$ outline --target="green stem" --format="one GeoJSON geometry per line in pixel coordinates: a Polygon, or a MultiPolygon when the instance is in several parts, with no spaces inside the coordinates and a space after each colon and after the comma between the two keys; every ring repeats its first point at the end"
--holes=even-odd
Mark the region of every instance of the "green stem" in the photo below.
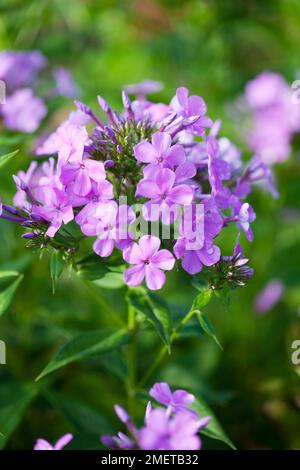
{"type": "MultiPolygon", "coordinates": [[[[160,364],[168,352],[168,348],[165,344],[160,350],[154,361],[142,378],[138,385],[140,389],[144,386],[160,364]]],[[[177,338],[179,334],[182,329],[189,321],[196,312],[196,309],[191,309],[185,316],[178,325],[173,331],[170,337],[170,344],[172,345],[177,338]]]]}
{"type": "Polygon", "coordinates": [[[128,330],[132,337],[131,341],[128,347],[128,371],[127,392],[128,410],[132,418],[134,419],[135,411],[135,405],[136,383],[136,374],[137,352],[137,329],[135,319],[135,310],[132,305],[128,305],[128,330]]]}

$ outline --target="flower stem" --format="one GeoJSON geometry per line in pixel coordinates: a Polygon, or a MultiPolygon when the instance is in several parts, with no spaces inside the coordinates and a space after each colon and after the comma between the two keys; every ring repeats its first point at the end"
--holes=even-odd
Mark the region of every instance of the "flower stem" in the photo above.
{"type": "Polygon", "coordinates": [[[128,371],[127,392],[128,410],[133,419],[135,414],[135,404],[136,382],[136,367],[137,345],[137,330],[135,318],[135,310],[132,305],[128,304],[128,330],[132,337],[132,339],[128,347],[128,354],[127,358],[128,362],[128,371]]]}
{"type": "MultiPolygon", "coordinates": [[[[144,386],[160,364],[168,352],[168,348],[165,344],[160,350],[154,361],[144,375],[140,381],[138,385],[140,388],[144,386]]],[[[196,312],[196,309],[191,309],[184,317],[178,325],[173,331],[170,337],[170,344],[172,345],[177,338],[179,334],[182,329],[189,321],[196,312]]]]}

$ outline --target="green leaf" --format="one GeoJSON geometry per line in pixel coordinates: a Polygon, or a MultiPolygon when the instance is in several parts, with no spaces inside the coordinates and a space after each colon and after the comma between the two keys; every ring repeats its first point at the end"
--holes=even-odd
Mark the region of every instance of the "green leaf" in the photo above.
{"type": "Polygon", "coordinates": [[[58,250],[54,250],[51,255],[50,262],[50,274],[51,276],[53,293],[55,293],[55,285],[62,273],[64,268],[64,262],[61,254],[58,250]]]}
{"type": "Polygon", "coordinates": [[[207,305],[210,301],[212,296],[212,292],[211,289],[208,289],[201,291],[195,298],[193,302],[192,309],[195,310],[201,309],[207,305]]]}
{"type": "Polygon", "coordinates": [[[63,414],[76,428],[80,432],[85,432],[98,435],[103,433],[103,429],[107,433],[113,432],[113,429],[109,421],[100,414],[97,410],[69,397],[67,397],[61,394],[47,391],[43,394],[54,409],[60,410],[63,414]]]}
{"type": "Polygon", "coordinates": [[[23,275],[13,271],[5,271],[1,273],[0,274],[0,278],[11,277],[17,277],[16,280],[5,289],[0,292],[0,316],[4,313],[10,304],[13,298],[15,292],[23,278],[23,275]]]}
{"type": "Polygon", "coordinates": [[[116,289],[124,287],[124,281],[123,277],[124,265],[115,266],[105,264],[101,259],[95,261],[93,258],[90,260],[88,260],[79,264],[79,268],[76,274],[83,280],[93,281],[96,285],[102,288],[111,289],[116,289]]]}
{"type": "Polygon", "coordinates": [[[109,289],[118,289],[124,287],[124,283],[123,272],[119,270],[120,271],[117,271],[109,270],[103,277],[95,281],[93,283],[102,288],[109,289]]]}
{"type": "Polygon", "coordinates": [[[223,442],[236,451],[236,448],[230,439],[226,434],[218,420],[212,411],[205,402],[197,398],[192,406],[195,411],[199,413],[201,419],[207,416],[212,417],[208,425],[200,431],[200,433],[209,437],[216,440],[223,442]]]}
{"type": "Polygon", "coordinates": [[[130,304],[135,308],[135,310],[146,317],[156,329],[163,341],[167,346],[170,352],[170,342],[169,338],[170,334],[170,314],[167,306],[157,295],[153,294],[148,294],[144,288],[136,288],[128,290],[127,299],[130,304]]]}
{"type": "Polygon", "coordinates": [[[223,350],[222,346],[219,341],[216,335],[216,332],[214,327],[204,313],[200,311],[196,311],[196,316],[203,331],[209,336],[214,339],[214,340],[221,350],[223,350]]]}
{"type": "Polygon", "coordinates": [[[1,382],[0,393],[0,400],[1,404],[0,411],[0,449],[4,448],[9,438],[22,420],[25,412],[30,403],[37,393],[38,389],[14,382],[9,382],[5,383],[1,382]]]}
{"type": "Polygon", "coordinates": [[[7,163],[8,164],[11,159],[17,154],[19,150],[17,150],[5,155],[4,155],[0,157],[0,169],[4,167],[7,163]]]}
{"type": "Polygon", "coordinates": [[[98,263],[85,263],[81,265],[80,266],[77,272],[78,277],[83,280],[94,281],[99,279],[109,272],[109,269],[105,265],[100,262],[98,263]]]}
{"type": "Polygon", "coordinates": [[[107,352],[119,347],[124,344],[128,343],[130,339],[130,336],[126,330],[111,328],[104,328],[104,329],[82,333],[78,334],[66,343],[62,347],[50,362],[39,375],[36,380],[38,380],[50,373],[73,362],[105,352],[107,352]]]}

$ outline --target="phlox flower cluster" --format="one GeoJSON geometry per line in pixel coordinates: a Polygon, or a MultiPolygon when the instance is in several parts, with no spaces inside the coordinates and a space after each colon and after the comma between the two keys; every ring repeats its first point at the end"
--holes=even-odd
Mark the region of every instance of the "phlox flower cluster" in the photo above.
{"type": "Polygon", "coordinates": [[[265,164],[270,165],[281,162],[286,161],[289,157],[291,153],[291,142],[294,134],[300,132],[300,104],[293,97],[294,91],[280,74],[272,72],[263,72],[257,76],[247,84],[244,97],[247,107],[251,114],[252,122],[248,136],[248,145],[265,164]]]}
{"type": "Polygon", "coordinates": [[[102,436],[102,443],[111,449],[132,449],[155,450],[197,450],[201,448],[201,440],[198,434],[200,430],[206,427],[209,423],[211,418],[209,417],[200,418],[198,414],[189,407],[195,402],[195,397],[184,390],[175,390],[173,393],[167,383],[156,383],[150,390],[150,396],[161,405],[155,408],[149,400],[146,410],[143,426],[138,430],[126,411],[118,405],[115,405],[115,411],[118,417],[125,425],[130,436],[120,432],[115,436],[102,436]]]}
{"type": "MultiPolygon", "coordinates": [[[[200,450],[202,443],[199,435],[199,431],[207,426],[212,418],[208,417],[200,418],[199,414],[189,407],[195,402],[195,397],[184,390],[175,390],[173,393],[167,383],[156,383],[150,390],[150,395],[160,406],[153,406],[149,400],[145,413],[144,424],[139,430],[131,419],[126,410],[119,405],[115,405],[115,411],[120,421],[126,426],[129,436],[120,431],[116,436],[109,436],[105,435],[101,437],[102,444],[111,449],[134,450],[138,449],[149,450],[200,450]]],[[[59,439],[54,446],[47,441],[40,438],[35,443],[34,450],[62,450],[73,438],[73,434],[66,434],[59,439]]]]}
{"type": "Polygon", "coordinates": [[[4,90],[5,94],[0,106],[0,116],[5,127],[10,130],[31,133],[36,131],[47,113],[46,99],[40,96],[39,89],[40,82],[45,81],[49,81],[49,75],[52,76],[52,83],[50,82],[46,97],[53,97],[59,95],[71,98],[77,95],[78,90],[68,70],[63,67],[54,68],[49,71],[47,60],[41,52],[37,51],[4,51],[0,53],[0,79],[5,85],[4,90]],[[42,74],[47,75],[43,79],[42,74]]]}
{"type": "Polygon", "coordinates": [[[14,175],[17,191],[14,200],[14,207],[2,204],[0,217],[18,222],[31,229],[24,237],[36,241],[39,248],[54,244],[64,227],[72,221],[79,225],[84,236],[94,238],[93,251],[102,258],[109,258],[115,250],[120,250],[124,261],[129,265],[124,274],[124,281],[131,286],[137,286],[145,280],[149,289],[158,290],[164,285],[166,278],[164,272],[180,266],[191,275],[199,273],[203,268],[216,265],[221,260],[221,251],[215,239],[230,224],[235,224],[238,232],[244,232],[250,242],[253,238],[251,224],[255,219],[254,210],[246,200],[255,182],[263,182],[274,193],[271,170],[256,156],[246,165],[242,162],[241,152],[227,138],[219,138],[220,122],[211,120],[206,113],[206,104],[200,96],[190,95],[185,87],[178,88],[169,104],[150,102],[146,94],[157,90],[157,82],[148,81],[128,87],[128,92],[137,94],[133,102],[124,89],[122,93],[123,109],[121,113],[112,110],[103,97],[97,96],[101,111],[97,113],[83,103],[75,101],[77,108],[47,139],[40,143],[36,151],[39,156],[52,155],[40,164],[32,162],[28,170],[14,175]],[[135,232],[137,221],[171,228],[167,239],[159,234],[135,232]]]}

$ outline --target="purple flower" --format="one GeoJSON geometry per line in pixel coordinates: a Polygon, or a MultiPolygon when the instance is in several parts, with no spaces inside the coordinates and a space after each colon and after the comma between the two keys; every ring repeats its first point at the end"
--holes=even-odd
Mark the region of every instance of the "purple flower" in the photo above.
{"type": "Polygon", "coordinates": [[[60,167],[64,165],[68,162],[73,163],[77,163],[82,160],[84,150],[84,146],[88,138],[88,134],[84,126],[79,126],[72,124],[67,121],[58,128],[56,132],[56,143],[58,150],[58,162],[60,167]]]}
{"type": "Polygon", "coordinates": [[[143,214],[145,219],[148,220],[154,221],[161,217],[163,222],[169,224],[171,219],[176,219],[178,211],[178,205],[190,205],[193,199],[193,191],[190,186],[183,184],[176,185],[176,174],[169,169],[163,169],[152,173],[154,174],[151,180],[148,174],[148,179],[141,180],[137,185],[136,196],[148,198],[151,200],[143,205],[143,214]]]}
{"type": "Polygon", "coordinates": [[[93,181],[98,183],[106,178],[106,174],[103,162],[97,161],[90,159],[84,159],[78,162],[69,162],[61,168],[61,174],[60,179],[64,185],[68,186],[69,184],[73,183],[73,190],[76,195],[83,197],[90,193],[92,186],[93,181]]]}
{"type": "Polygon", "coordinates": [[[91,192],[78,204],[84,206],[81,210],[76,216],[75,220],[79,225],[83,225],[86,220],[90,217],[96,217],[96,211],[100,203],[105,203],[113,199],[114,196],[113,191],[113,185],[109,181],[105,180],[101,180],[98,184],[93,183],[91,192]]]}
{"type": "Polygon", "coordinates": [[[177,258],[182,260],[182,268],[187,272],[192,275],[199,273],[202,270],[203,266],[211,266],[215,264],[220,260],[221,254],[220,248],[216,245],[211,242],[206,242],[201,249],[195,250],[186,248],[187,241],[183,238],[179,238],[176,243],[174,247],[174,252],[177,258]]]}
{"type": "Polygon", "coordinates": [[[53,70],[53,74],[56,84],[56,88],[59,95],[64,96],[68,98],[74,98],[79,94],[79,90],[73,79],[72,75],[71,74],[67,69],[63,67],[58,67],[60,68],[56,68],[53,70]]]}
{"type": "Polygon", "coordinates": [[[167,383],[156,383],[151,389],[150,394],[158,401],[168,408],[152,408],[151,402],[149,402],[146,409],[144,426],[139,430],[135,426],[127,412],[123,408],[118,405],[115,406],[115,411],[120,420],[123,422],[129,431],[130,437],[122,433],[118,433],[117,436],[102,436],[101,440],[105,445],[111,449],[132,449],[155,450],[196,450],[201,448],[201,440],[197,433],[206,426],[207,426],[211,418],[207,417],[200,419],[198,413],[185,407],[193,402],[194,396],[183,390],[176,390],[173,395],[167,383]]]}
{"type": "Polygon", "coordinates": [[[32,89],[24,88],[16,91],[6,99],[6,103],[2,105],[1,112],[3,116],[5,125],[8,129],[30,133],[35,132],[39,126],[42,120],[47,115],[47,109],[42,99],[33,95],[32,89]]]}
{"type": "Polygon", "coordinates": [[[52,450],[56,451],[61,450],[66,446],[67,446],[72,439],[73,439],[73,435],[71,434],[67,434],[63,436],[55,443],[54,447],[47,441],[43,439],[37,439],[36,444],[35,442],[34,450],[41,451],[47,451],[52,450]]]}
{"type": "Polygon", "coordinates": [[[191,124],[188,128],[190,130],[194,133],[198,135],[203,135],[205,132],[205,128],[211,127],[212,123],[211,119],[206,116],[205,115],[207,109],[204,100],[199,96],[193,95],[189,96],[188,88],[183,87],[179,87],[176,92],[176,96],[172,100],[170,106],[179,116],[183,116],[185,118],[198,117],[195,123],[191,124]]]}
{"type": "Polygon", "coordinates": [[[134,154],[136,159],[141,162],[151,164],[151,169],[156,170],[154,169],[165,167],[172,168],[177,165],[179,165],[185,161],[185,152],[183,147],[179,145],[171,145],[171,136],[167,133],[157,132],[152,135],[152,144],[147,141],[143,141],[134,146],[134,154]]]}
{"type": "Polygon", "coordinates": [[[136,286],[141,284],[145,278],[147,287],[151,290],[158,290],[164,285],[166,278],[162,270],[172,270],[174,266],[175,260],[172,254],[166,249],[159,250],[161,242],[156,236],[146,235],[141,237],[138,244],[134,243],[123,251],[124,260],[130,264],[136,265],[127,269],[124,274],[124,281],[130,286],[136,286]]]}
{"type": "Polygon", "coordinates": [[[30,85],[34,82],[39,72],[45,67],[47,62],[45,57],[38,51],[4,51],[0,53],[0,79],[6,82],[9,91],[13,91],[18,88],[30,85]]]}
{"type": "Polygon", "coordinates": [[[128,92],[126,93],[137,95],[140,99],[145,97],[146,95],[159,92],[163,89],[163,85],[160,81],[150,80],[144,80],[144,81],[134,84],[126,85],[124,89],[128,92]]]}
{"type": "Polygon", "coordinates": [[[95,253],[102,257],[107,257],[111,255],[116,244],[121,249],[127,248],[131,243],[131,239],[128,227],[135,219],[135,215],[132,209],[125,205],[118,206],[116,202],[114,202],[99,203],[95,209],[95,213],[93,217],[88,217],[82,225],[81,228],[84,234],[88,236],[97,236],[97,240],[94,242],[93,249],[95,253]]]}
{"type": "Polygon", "coordinates": [[[185,411],[191,411],[187,406],[192,404],[196,398],[184,390],[176,390],[172,393],[170,388],[167,383],[161,382],[163,383],[157,383],[151,388],[149,392],[150,396],[160,403],[168,407],[172,412],[185,411]]]}
{"type": "Polygon", "coordinates": [[[261,161],[269,165],[287,160],[291,152],[291,141],[294,133],[300,131],[300,108],[292,101],[292,91],[288,83],[279,74],[271,72],[263,72],[248,83],[245,92],[245,99],[252,115],[253,124],[248,136],[248,144],[253,151],[258,155],[261,161]]]}
{"type": "Polygon", "coordinates": [[[215,264],[220,260],[221,254],[219,247],[214,244],[213,240],[220,232],[223,226],[223,219],[213,198],[209,198],[202,201],[203,212],[197,213],[197,206],[192,206],[192,211],[183,217],[180,229],[180,236],[177,240],[174,246],[174,252],[177,259],[182,259],[182,268],[187,272],[192,275],[196,274],[202,270],[203,266],[211,266],[215,264]]]}
{"type": "Polygon", "coordinates": [[[46,232],[46,236],[53,237],[59,229],[63,223],[68,224],[74,217],[73,209],[65,192],[60,190],[56,188],[45,188],[43,196],[44,198],[44,202],[43,206],[33,206],[33,213],[41,217],[46,221],[51,222],[46,232]]]}
{"type": "Polygon", "coordinates": [[[233,209],[234,207],[234,214],[237,220],[237,225],[239,230],[243,230],[246,236],[249,241],[253,241],[253,233],[250,227],[250,223],[252,223],[256,218],[253,208],[247,203],[242,203],[235,198],[233,198],[234,202],[233,209]]]}
{"type": "Polygon", "coordinates": [[[278,303],[282,296],[285,290],[284,286],[280,280],[274,279],[269,281],[260,294],[256,297],[255,302],[255,309],[257,313],[262,314],[266,313],[270,310],[278,303]]]}
{"type": "Polygon", "coordinates": [[[209,417],[199,421],[193,415],[182,412],[177,413],[175,416],[169,416],[163,408],[156,408],[150,412],[146,420],[144,428],[141,429],[138,440],[141,449],[148,450],[197,450],[201,448],[201,440],[198,434],[201,428],[205,427],[211,419],[209,417]]]}

